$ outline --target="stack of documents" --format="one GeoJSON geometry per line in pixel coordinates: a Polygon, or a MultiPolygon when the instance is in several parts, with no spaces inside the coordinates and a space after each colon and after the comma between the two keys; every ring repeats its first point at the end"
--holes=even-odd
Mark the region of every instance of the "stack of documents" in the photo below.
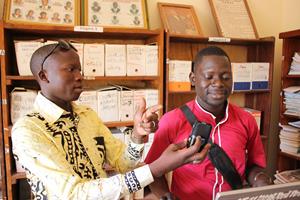
{"type": "Polygon", "coordinates": [[[288,125],[279,124],[280,127],[282,128],[279,135],[280,141],[280,150],[283,152],[291,154],[300,157],[300,130],[299,128],[288,125]]]}
{"type": "Polygon", "coordinates": [[[295,169],[297,170],[289,170],[280,172],[280,173],[278,172],[274,175],[276,179],[274,181],[275,184],[288,183],[300,181],[300,169],[295,169]]]}
{"type": "Polygon", "coordinates": [[[284,113],[285,114],[295,116],[300,116],[300,86],[290,86],[290,87],[283,89],[284,93],[284,102],[286,109],[284,113]]]}
{"type": "Polygon", "coordinates": [[[289,73],[287,74],[292,75],[300,75],[300,52],[295,52],[293,57],[291,58],[293,59],[291,64],[289,73]]]}

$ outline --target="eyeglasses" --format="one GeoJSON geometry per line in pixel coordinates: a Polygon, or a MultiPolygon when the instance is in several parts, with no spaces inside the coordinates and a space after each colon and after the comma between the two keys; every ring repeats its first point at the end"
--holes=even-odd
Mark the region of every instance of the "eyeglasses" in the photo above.
{"type": "Polygon", "coordinates": [[[59,40],[58,42],[48,54],[46,55],[41,64],[41,71],[43,71],[43,66],[48,57],[52,55],[57,47],[58,47],[63,50],[68,50],[72,49],[77,52],[77,49],[70,43],[64,40],[59,40]]]}

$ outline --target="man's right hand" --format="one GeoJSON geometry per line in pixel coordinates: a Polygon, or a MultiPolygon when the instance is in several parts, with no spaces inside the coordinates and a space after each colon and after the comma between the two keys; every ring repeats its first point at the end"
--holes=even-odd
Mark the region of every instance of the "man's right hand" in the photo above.
{"type": "Polygon", "coordinates": [[[182,142],[176,144],[172,144],[168,146],[158,159],[151,163],[149,166],[152,173],[153,177],[159,177],[170,171],[171,171],[185,164],[190,163],[197,161],[197,163],[203,161],[206,156],[211,145],[207,144],[204,148],[199,154],[198,151],[201,145],[200,137],[198,136],[194,145],[188,148],[186,148],[186,140],[182,142]]]}

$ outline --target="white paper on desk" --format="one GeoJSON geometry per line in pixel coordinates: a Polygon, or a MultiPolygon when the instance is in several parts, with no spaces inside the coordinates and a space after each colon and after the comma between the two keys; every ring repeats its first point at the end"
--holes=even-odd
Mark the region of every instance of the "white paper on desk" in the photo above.
{"type": "Polygon", "coordinates": [[[252,81],[268,81],[269,79],[269,69],[270,63],[252,63],[252,81]]]}
{"type": "Polygon", "coordinates": [[[169,82],[190,82],[189,77],[189,75],[191,71],[192,67],[192,63],[191,61],[175,60],[170,60],[169,63],[169,82]]]}
{"type": "Polygon", "coordinates": [[[126,46],[124,45],[110,44],[106,44],[105,47],[105,75],[108,76],[125,76],[126,74],[126,46]]]}
{"type": "Polygon", "coordinates": [[[81,66],[83,66],[83,58],[84,60],[83,56],[84,52],[83,53],[84,49],[83,51],[84,46],[83,43],[71,42],[72,45],[76,48],[77,52],[77,53],[79,56],[79,58],[81,66]]]}
{"type": "Polygon", "coordinates": [[[32,111],[34,102],[37,95],[37,91],[32,90],[20,89],[21,90],[16,90],[12,92],[11,93],[11,106],[10,110],[11,120],[13,124],[21,117],[24,116],[32,111]]]}
{"type": "Polygon", "coordinates": [[[22,76],[32,76],[32,74],[30,68],[30,60],[35,50],[36,50],[43,45],[42,42],[38,41],[14,41],[16,57],[19,75],[22,76]]]}
{"type": "Polygon", "coordinates": [[[104,123],[105,122],[120,121],[119,116],[119,97],[120,93],[116,88],[114,89],[104,89],[98,90],[97,94],[98,100],[98,114],[104,123]]]}
{"type": "Polygon", "coordinates": [[[232,63],[233,81],[234,82],[251,82],[252,80],[252,63],[232,63]]]}
{"type": "Polygon", "coordinates": [[[83,72],[84,76],[104,76],[104,44],[99,44],[93,43],[95,44],[84,44],[84,49],[83,72]]]}
{"type": "Polygon", "coordinates": [[[119,102],[120,120],[123,121],[131,121],[133,120],[134,108],[133,101],[133,97],[134,93],[133,90],[121,90],[120,93],[120,104],[119,102]]]}
{"type": "Polygon", "coordinates": [[[76,103],[80,105],[84,105],[89,107],[95,111],[96,112],[98,112],[97,103],[98,105],[97,98],[97,92],[96,90],[90,91],[83,91],[80,95],[80,96],[76,102],[76,103]]]}
{"type": "Polygon", "coordinates": [[[126,45],[127,61],[127,66],[126,64],[127,70],[127,75],[130,76],[140,76],[145,75],[145,45],[138,45],[128,44],[126,45]]]}
{"type": "Polygon", "coordinates": [[[158,46],[156,45],[145,45],[145,72],[147,76],[157,76],[158,74],[158,46]]]}

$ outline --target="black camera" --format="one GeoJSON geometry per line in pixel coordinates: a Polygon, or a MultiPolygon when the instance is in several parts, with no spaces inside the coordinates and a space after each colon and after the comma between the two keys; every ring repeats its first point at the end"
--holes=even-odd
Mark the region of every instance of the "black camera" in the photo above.
{"type": "Polygon", "coordinates": [[[196,121],[193,125],[191,134],[190,135],[187,142],[187,147],[193,146],[196,140],[196,137],[199,136],[201,137],[201,144],[200,148],[198,152],[202,151],[202,150],[206,144],[207,144],[210,137],[210,134],[212,126],[211,125],[204,122],[200,122],[196,121]]]}

